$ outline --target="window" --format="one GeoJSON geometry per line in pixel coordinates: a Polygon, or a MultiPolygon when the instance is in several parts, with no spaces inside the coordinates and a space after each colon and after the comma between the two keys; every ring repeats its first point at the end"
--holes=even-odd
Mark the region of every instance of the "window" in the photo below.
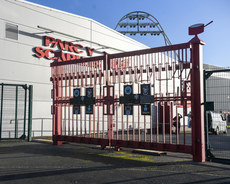
{"type": "Polygon", "coordinates": [[[17,40],[18,40],[18,26],[13,24],[6,23],[5,31],[6,33],[6,38],[17,40]]]}

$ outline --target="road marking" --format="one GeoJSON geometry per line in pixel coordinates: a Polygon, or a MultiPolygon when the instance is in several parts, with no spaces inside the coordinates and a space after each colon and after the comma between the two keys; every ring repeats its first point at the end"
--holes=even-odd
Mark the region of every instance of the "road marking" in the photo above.
{"type": "Polygon", "coordinates": [[[39,141],[50,142],[54,142],[50,139],[33,139],[33,141],[39,141]]]}

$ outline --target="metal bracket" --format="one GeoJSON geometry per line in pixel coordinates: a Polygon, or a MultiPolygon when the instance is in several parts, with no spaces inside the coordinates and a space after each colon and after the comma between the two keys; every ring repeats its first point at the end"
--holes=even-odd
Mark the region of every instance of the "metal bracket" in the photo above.
{"type": "Polygon", "coordinates": [[[114,86],[103,86],[103,115],[114,115],[115,113],[114,102],[115,104],[114,97],[114,86]],[[112,95],[111,93],[112,91],[112,95]]]}

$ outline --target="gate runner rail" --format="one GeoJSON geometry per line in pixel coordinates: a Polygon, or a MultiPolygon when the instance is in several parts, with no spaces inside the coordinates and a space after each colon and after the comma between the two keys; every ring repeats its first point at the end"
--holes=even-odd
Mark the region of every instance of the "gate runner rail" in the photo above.
{"type": "Polygon", "coordinates": [[[102,56],[81,59],[63,62],[56,61],[51,63],[52,71],[51,81],[53,82],[53,104],[52,108],[53,118],[53,140],[55,145],[60,145],[62,141],[84,143],[101,145],[103,149],[107,146],[112,146],[116,148],[125,147],[178,152],[192,154],[195,161],[204,161],[204,147],[201,106],[201,98],[200,91],[201,85],[199,81],[203,71],[201,67],[199,53],[201,42],[196,36],[193,42],[149,49],[116,54],[106,54],[102,56]],[[194,99],[191,94],[196,94],[194,99]]]}

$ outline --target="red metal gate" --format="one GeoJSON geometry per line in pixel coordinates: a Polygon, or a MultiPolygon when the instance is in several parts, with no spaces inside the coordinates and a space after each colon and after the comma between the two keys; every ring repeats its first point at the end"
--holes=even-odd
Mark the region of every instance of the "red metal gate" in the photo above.
{"type": "Polygon", "coordinates": [[[62,141],[97,144],[103,147],[112,146],[116,148],[125,147],[178,152],[192,154],[195,161],[204,161],[204,144],[203,129],[201,84],[202,66],[200,51],[202,43],[196,36],[191,42],[175,45],[117,54],[113,54],[64,62],[55,62],[51,64],[52,69],[53,95],[53,140],[55,145],[60,145],[62,141]],[[192,129],[187,127],[187,122],[191,117],[192,129]],[[192,116],[188,115],[191,110],[192,116]]]}

